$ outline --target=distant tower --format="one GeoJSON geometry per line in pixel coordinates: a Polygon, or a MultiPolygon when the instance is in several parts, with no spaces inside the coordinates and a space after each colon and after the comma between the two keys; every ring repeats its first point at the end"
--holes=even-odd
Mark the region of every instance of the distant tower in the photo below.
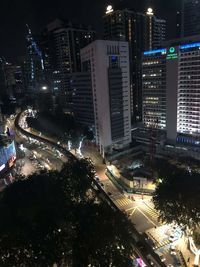
{"type": "Polygon", "coordinates": [[[49,48],[46,54],[48,55],[49,59],[49,63],[51,68],[53,85],[53,90],[55,94],[59,99],[59,103],[62,107],[67,108],[68,111],[71,111],[72,103],[72,96],[70,90],[70,86],[69,81],[71,73],[81,71],[80,49],[92,42],[95,38],[95,32],[89,27],[85,27],[81,25],[76,25],[67,20],[56,19],[47,25],[46,30],[46,45],[49,48]]]}
{"type": "Polygon", "coordinates": [[[152,8],[148,8],[148,9],[146,13],[148,21],[148,30],[149,36],[148,35],[149,39],[148,37],[149,41],[149,50],[152,50],[153,34],[153,17],[154,15],[153,10],[152,8]]]}
{"type": "Polygon", "coordinates": [[[44,67],[42,55],[41,51],[38,46],[32,34],[31,30],[27,24],[28,33],[26,37],[27,43],[27,60],[25,64],[25,70],[26,80],[27,84],[26,85],[28,94],[29,93],[37,93],[41,85],[44,80],[44,67]]]}
{"type": "Polygon", "coordinates": [[[185,36],[189,36],[196,35],[200,34],[200,0],[183,0],[182,5],[182,35],[185,36]]]}
{"type": "Polygon", "coordinates": [[[142,75],[141,56],[143,51],[151,49],[155,49],[160,47],[163,40],[165,40],[166,26],[166,21],[162,19],[159,19],[155,16],[152,8],[148,8],[146,14],[139,13],[128,9],[116,10],[110,5],[108,5],[105,14],[103,17],[104,27],[104,39],[109,40],[113,40],[126,41],[129,43],[130,61],[130,79],[131,101],[131,115],[133,123],[138,122],[142,120],[142,75]]]}
{"type": "Polygon", "coordinates": [[[146,15],[146,28],[145,32],[146,38],[146,42],[145,49],[149,50],[156,49],[162,47],[162,42],[165,41],[166,37],[166,20],[157,18],[154,14],[154,12],[152,8],[150,6],[147,10],[146,15]]]}

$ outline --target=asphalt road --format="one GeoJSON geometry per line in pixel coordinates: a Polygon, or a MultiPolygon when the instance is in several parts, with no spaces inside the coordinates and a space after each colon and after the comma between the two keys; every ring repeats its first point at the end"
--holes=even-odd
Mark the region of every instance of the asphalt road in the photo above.
{"type": "MultiPolygon", "coordinates": [[[[99,176],[99,182],[102,188],[110,198],[116,206],[126,214],[127,214],[137,230],[142,233],[149,229],[153,227],[157,227],[160,225],[158,221],[158,216],[152,206],[149,196],[144,196],[132,195],[131,199],[125,195],[106,177],[105,172],[105,166],[102,162],[94,165],[99,176]]],[[[29,158],[32,153],[35,155],[36,159],[32,160],[27,160],[27,164],[33,163],[31,162],[36,160],[40,165],[45,164],[43,165],[48,165],[50,169],[59,169],[63,162],[68,159],[61,157],[57,151],[51,147],[44,144],[41,145],[39,142],[36,142],[34,149],[34,151],[29,149],[29,145],[34,145],[30,144],[31,140],[26,138],[25,137],[23,141],[25,148],[27,145],[27,153],[26,158],[29,158]],[[48,159],[48,162],[45,161],[48,159]]],[[[161,265],[155,264],[153,266],[159,266],[161,265]]],[[[36,170],[38,166],[36,162],[36,170]]]]}

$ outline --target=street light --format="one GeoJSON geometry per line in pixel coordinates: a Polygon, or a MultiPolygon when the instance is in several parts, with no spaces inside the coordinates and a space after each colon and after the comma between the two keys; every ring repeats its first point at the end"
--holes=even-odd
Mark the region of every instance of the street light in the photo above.
{"type": "Polygon", "coordinates": [[[47,90],[48,89],[47,86],[42,86],[42,90],[47,90]]]}

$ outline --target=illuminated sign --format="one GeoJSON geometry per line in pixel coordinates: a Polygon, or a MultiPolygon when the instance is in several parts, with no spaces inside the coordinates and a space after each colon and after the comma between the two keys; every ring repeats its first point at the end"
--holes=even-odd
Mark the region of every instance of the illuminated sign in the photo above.
{"type": "Polygon", "coordinates": [[[106,9],[106,14],[112,13],[113,12],[113,8],[112,5],[108,5],[106,9]]]}
{"type": "Polygon", "coordinates": [[[175,52],[175,48],[173,47],[172,46],[169,50],[170,53],[174,53],[175,52]]]}
{"type": "Polygon", "coordinates": [[[148,15],[152,15],[150,16],[154,15],[153,10],[152,8],[148,8],[146,14],[148,15]]]}
{"type": "Polygon", "coordinates": [[[154,50],[146,51],[142,54],[146,55],[150,55],[160,53],[164,54],[168,51],[165,49],[156,49],[158,50],[154,50]]]}
{"type": "Polygon", "coordinates": [[[5,164],[4,164],[0,166],[0,171],[1,171],[5,168],[5,164]]]}
{"type": "Polygon", "coordinates": [[[12,167],[14,164],[15,159],[16,161],[16,156],[13,155],[9,160],[8,163],[9,167],[12,167]]]}
{"type": "Polygon", "coordinates": [[[193,44],[188,44],[182,45],[181,44],[180,49],[186,49],[198,47],[200,48],[200,43],[191,43],[193,44]]]}
{"type": "Polygon", "coordinates": [[[136,260],[140,267],[141,266],[142,267],[146,267],[147,266],[141,258],[137,258],[136,260]]]}
{"type": "Polygon", "coordinates": [[[170,47],[167,52],[167,56],[166,59],[168,60],[173,59],[177,59],[178,58],[178,54],[175,48],[176,47],[170,47]]]}

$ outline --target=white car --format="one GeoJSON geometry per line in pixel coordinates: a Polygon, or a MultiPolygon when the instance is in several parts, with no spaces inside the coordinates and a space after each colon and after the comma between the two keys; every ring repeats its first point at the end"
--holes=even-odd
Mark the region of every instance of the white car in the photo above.
{"type": "Polygon", "coordinates": [[[171,245],[170,250],[170,254],[172,255],[176,255],[176,251],[175,246],[171,245]]]}

